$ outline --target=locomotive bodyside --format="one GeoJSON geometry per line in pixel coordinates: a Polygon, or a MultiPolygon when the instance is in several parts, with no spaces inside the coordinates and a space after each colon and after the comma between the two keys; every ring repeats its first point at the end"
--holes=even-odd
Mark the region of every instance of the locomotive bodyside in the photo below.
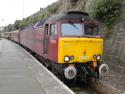
{"type": "Polygon", "coordinates": [[[21,44],[29,49],[34,52],[41,56],[43,56],[43,48],[44,42],[43,44],[44,38],[44,32],[43,27],[38,27],[40,28],[28,28],[20,31],[20,44],[21,44]]]}

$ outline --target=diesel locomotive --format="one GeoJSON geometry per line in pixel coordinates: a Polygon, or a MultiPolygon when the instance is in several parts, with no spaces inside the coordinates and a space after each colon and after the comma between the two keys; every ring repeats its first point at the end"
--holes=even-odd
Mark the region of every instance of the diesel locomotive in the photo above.
{"type": "Polygon", "coordinates": [[[103,39],[99,30],[99,22],[90,17],[88,13],[81,12],[75,11],[67,11],[69,12],[64,12],[53,16],[39,22],[33,25],[30,25],[20,30],[19,30],[9,33],[8,38],[24,46],[30,50],[35,53],[43,59],[43,64],[50,69],[54,68],[55,69],[60,73],[67,79],[83,78],[86,77],[98,78],[107,74],[108,72],[108,65],[102,62],[103,54],[103,39]]]}

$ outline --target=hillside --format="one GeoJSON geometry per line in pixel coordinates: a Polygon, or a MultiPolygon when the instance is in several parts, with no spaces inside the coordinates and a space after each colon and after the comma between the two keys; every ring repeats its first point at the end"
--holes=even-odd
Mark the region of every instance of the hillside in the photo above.
{"type": "Polygon", "coordinates": [[[6,27],[5,31],[9,32],[10,31],[11,31],[27,26],[31,24],[33,24],[39,21],[55,14],[66,11],[72,10],[76,10],[80,11],[89,12],[89,7],[93,2],[95,0],[61,0],[57,1],[58,2],[51,4],[53,5],[50,5],[44,9],[41,8],[40,11],[39,11],[36,13],[35,13],[32,15],[26,18],[23,19],[25,20],[16,20],[14,24],[10,24],[7,26],[6,27]]]}

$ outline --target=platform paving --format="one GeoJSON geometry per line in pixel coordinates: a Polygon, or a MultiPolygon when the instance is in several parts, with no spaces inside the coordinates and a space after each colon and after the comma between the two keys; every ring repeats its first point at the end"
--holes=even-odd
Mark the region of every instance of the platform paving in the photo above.
{"type": "Polygon", "coordinates": [[[11,41],[5,39],[1,39],[3,40],[0,40],[0,94],[74,94],[72,91],[59,80],[49,71],[43,66],[34,58],[29,54],[22,48],[15,43],[11,41]]]}

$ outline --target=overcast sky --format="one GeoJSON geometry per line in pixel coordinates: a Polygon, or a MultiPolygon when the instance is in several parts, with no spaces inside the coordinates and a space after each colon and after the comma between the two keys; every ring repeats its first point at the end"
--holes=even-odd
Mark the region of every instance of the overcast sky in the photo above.
{"type": "Polygon", "coordinates": [[[4,26],[10,24],[10,23],[14,23],[14,21],[18,19],[22,19],[24,15],[24,17],[26,17],[33,14],[38,11],[40,10],[40,6],[42,8],[44,8],[53,3],[54,2],[59,1],[57,0],[0,0],[0,26],[4,26]]]}

